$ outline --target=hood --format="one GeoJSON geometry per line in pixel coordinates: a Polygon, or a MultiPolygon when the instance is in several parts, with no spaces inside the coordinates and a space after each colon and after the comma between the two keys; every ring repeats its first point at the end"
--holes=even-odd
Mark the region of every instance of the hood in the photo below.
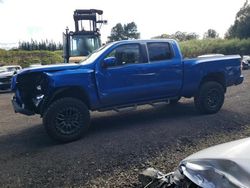
{"type": "Polygon", "coordinates": [[[14,72],[4,72],[0,73],[0,78],[3,78],[13,76],[14,72]]]}
{"type": "Polygon", "coordinates": [[[245,138],[247,139],[243,139],[219,145],[202,150],[196,153],[191,155],[185,159],[180,163],[180,167],[183,172],[185,176],[198,185],[205,188],[222,187],[233,188],[240,187],[244,188],[246,187],[250,187],[250,138],[245,138]]]}
{"type": "Polygon", "coordinates": [[[33,72],[52,72],[66,70],[70,70],[79,68],[82,65],[76,64],[54,64],[52,65],[43,65],[35,67],[22,69],[19,73],[19,75],[33,72]]]}

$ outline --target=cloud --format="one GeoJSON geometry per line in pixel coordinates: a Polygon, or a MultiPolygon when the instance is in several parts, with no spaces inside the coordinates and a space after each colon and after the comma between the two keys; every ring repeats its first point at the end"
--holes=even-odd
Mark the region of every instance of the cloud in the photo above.
{"type": "Polygon", "coordinates": [[[0,0],[0,3],[4,3],[4,0],[0,0]]]}

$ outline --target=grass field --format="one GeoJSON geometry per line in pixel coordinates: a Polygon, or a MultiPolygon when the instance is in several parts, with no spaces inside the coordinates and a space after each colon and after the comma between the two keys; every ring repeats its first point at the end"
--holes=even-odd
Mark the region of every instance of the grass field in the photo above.
{"type": "Polygon", "coordinates": [[[53,51],[55,52],[49,51],[34,51],[14,50],[4,50],[0,49],[0,64],[6,64],[4,65],[11,64],[18,64],[22,66],[23,67],[27,67],[31,64],[52,64],[56,63],[63,62],[62,53],[62,51],[53,51]]]}

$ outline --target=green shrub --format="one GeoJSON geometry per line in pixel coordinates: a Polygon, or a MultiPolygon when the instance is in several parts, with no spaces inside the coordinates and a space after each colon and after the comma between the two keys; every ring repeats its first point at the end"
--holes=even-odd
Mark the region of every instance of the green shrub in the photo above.
{"type": "Polygon", "coordinates": [[[4,65],[13,64],[18,64],[22,66],[23,67],[27,67],[32,64],[44,64],[42,65],[49,64],[62,63],[63,61],[62,55],[62,51],[53,51],[55,52],[49,51],[34,51],[14,50],[6,50],[0,49],[0,64],[6,64],[4,65]]]}
{"type": "Polygon", "coordinates": [[[250,39],[241,39],[243,40],[237,39],[226,40],[220,39],[205,39],[203,40],[192,40],[188,41],[180,42],[180,47],[182,51],[184,57],[190,57],[188,58],[195,57],[205,54],[209,54],[213,53],[229,55],[235,54],[244,55],[250,54],[250,39]]]}

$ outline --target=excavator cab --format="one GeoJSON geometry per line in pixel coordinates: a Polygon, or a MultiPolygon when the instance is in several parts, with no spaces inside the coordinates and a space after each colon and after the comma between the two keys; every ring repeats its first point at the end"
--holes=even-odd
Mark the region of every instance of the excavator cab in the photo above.
{"type": "Polygon", "coordinates": [[[72,63],[78,63],[83,60],[89,55],[99,48],[101,47],[100,32],[100,28],[102,24],[106,24],[107,22],[108,21],[102,19],[102,17],[103,11],[94,9],[84,10],[80,9],[82,10],[75,10],[74,13],[73,17],[75,22],[75,31],[70,31],[67,27],[65,33],[63,33],[63,40],[64,62],[67,63],[71,62],[72,63]]]}

